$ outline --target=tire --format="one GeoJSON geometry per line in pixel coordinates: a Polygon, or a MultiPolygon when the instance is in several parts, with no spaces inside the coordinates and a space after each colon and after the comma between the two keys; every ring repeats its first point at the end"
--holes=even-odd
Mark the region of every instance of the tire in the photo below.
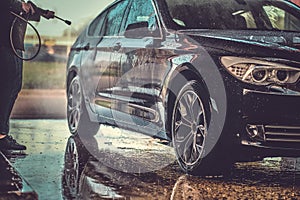
{"type": "Polygon", "coordinates": [[[89,118],[87,109],[83,99],[84,99],[83,96],[79,78],[78,76],[75,76],[71,81],[68,88],[67,95],[67,118],[69,130],[70,130],[71,134],[75,135],[80,133],[81,136],[85,136],[83,135],[89,136],[94,135],[98,132],[100,124],[95,122],[91,122],[90,118],[89,118]]]}
{"type": "Polygon", "coordinates": [[[208,142],[214,137],[212,133],[208,133],[208,129],[211,115],[208,92],[204,90],[200,83],[194,80],[191,80],[182,85],[181,89],[177,93],[175,100],[172,104],[173,105],[171,123],[171,131],[172,141],[178,163],[184,172],[193,175],[220,175],[228,172],[231,165],[231,162],[222,155],[222,145],[220,145],[220,141],[218,141],[211,151],[207,154],[208,148],[208,142]]]}

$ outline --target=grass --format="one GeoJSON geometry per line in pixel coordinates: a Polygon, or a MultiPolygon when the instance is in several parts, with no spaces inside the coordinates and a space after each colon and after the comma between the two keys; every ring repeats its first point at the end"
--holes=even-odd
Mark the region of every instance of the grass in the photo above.
{"type": "Polygon", "coordinates": [[[65,87],[66,71],[66,64],[64,63],[50,62],[24,62],[23,75],[23,89],[64,89],[65,87]]]}

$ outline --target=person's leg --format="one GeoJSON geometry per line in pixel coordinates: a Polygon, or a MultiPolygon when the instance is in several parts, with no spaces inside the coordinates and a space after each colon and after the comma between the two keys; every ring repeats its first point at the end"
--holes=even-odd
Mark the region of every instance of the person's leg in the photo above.
{"type": "Polygon", "coordinates": [[[14,104],[22,85],[22,61],[14,55],[12,51],[8,48],[0,48],[0,149],[6,149],[25,150],[26,147],[17,143],[11,136],[6,136],[9,132],[9,121],[11,112],[14,104]]]}
{"type": "Polygon", "coordinates": [[[15,76],[16,76],[16,70],[15,61],[14,57],[9,49],[10,48],[2,48],[4,47],[0,48],[0,101],[0,134],[5,135],[9,133],[9,119],[11,110],[12,102],[12,94],[15,76]]]}
{"type": "MultiPolygon", "coordinates": [[[[11,93],[10,100],[8,107],[8,114],[9,112],[7,119],[8,131],[9,129],[9,119],[14,105],[20,91],[21,91],[22,85],[22,80],[23,66],[23,62],[21,59],[14,55],[14,65],[13,65],[15,68],[12,83],[11,93]]],[[[21,55],[22,53],[22,51],[21,50],[17,50],[18,54],[21,55]]]]}

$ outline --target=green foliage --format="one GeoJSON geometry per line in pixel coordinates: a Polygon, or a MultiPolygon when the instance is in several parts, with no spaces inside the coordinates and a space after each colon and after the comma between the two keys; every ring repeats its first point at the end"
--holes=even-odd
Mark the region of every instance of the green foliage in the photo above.
{"type": "Polygon", "coordinates": [[[23,89],[64,89],[65,87],[66,67],[65,69],[66,64],[64,63],[48,62],[24,62],[23,75],[23,89]]]}

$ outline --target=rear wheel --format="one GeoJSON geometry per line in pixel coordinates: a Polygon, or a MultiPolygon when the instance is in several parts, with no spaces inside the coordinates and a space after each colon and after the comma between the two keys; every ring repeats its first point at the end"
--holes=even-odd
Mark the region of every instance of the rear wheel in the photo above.
{"type": "Polygon", "coordinates": [[[96,134],[99,128],[99,123],[93,122],[91,122],[88,113],[86,106],[83,100],[83,96],[79,78],[78,76],[75,76],[71,81],[68,88],[67,95],[67,116],[69,129],[72,134],[75,134],[82,133],[85,135],[92,135],[96,134]]]}
{"type": "Polygon", "coordinates": [[[207,93],[200,84],[195,79],[184,84],[178,92],[175,101],[172,113],[171,131],[172,135],[172,140],[178,162],[182,169],[187,173],[195,175],[219,175],[223,172],[228,169],[229,163],[221,158],[223,153],[219,151],[218,143],[209,153],[208,142],[213,137],[213,133],[208,133],[208,129],[210,117],[209,101],[207,93]]]}

